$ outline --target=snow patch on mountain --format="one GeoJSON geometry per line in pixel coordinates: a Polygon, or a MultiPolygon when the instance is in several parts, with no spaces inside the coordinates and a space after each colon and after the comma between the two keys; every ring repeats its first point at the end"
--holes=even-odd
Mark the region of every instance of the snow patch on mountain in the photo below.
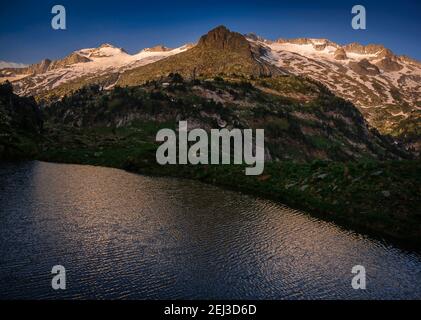
{"type": "Polygon", "coordinates": [[[161,50],[151,50],[145,49],[136,54],[128,54],[124,49],[113,46],[109,44],[104,44],[97,48],[87,48],[76,51],[71,55],[79,55],[88,61],[72,64],[59,68],[36,74],[8,74],[0,80],[6,80],[13,81],[16,92],[20,95],[34,95],[42,91],[54,89],[59,86],[72,81],[116,73],[120,73],[130,69],[152,63],[165,58],[188,50],[191,47],[187,45],[175,49],[161,50]]]}
{"type": "Polygon", "coordinates": [[[364,46],[357,44],[342,46],[325,39],[298,39],[271,41],[256,37],[249,37],[248,40],[254,45],[259,45],[265,48],[266,53],[262,58],[267,61],[294,74],[309,77],[324,84],[336,94],[354,103],[374,126],[382,128],[387,133],[389,120],[394,123],[394,118],[399,119],[410,117],[414,110],[421,110],[421,64],[414,60],[403,56],[394,55],[391,51],[379,45],[372,45],[364,46]]]}
{"type": "MultiPolygon", "coordinates": [[[[380,45],[363,45],[354,43],[343,46],[326,39],[280,39],[276,41],[267,40],[254,34],[250,34],[245,36],[258,56],[257,61],[273,65],[286,72],[311,78],[324,84],[334,93],[354,103],[373,126],[387,133],[389,124],[398,122],[411,116],[413,112],[421,110],[421,63],[408,57],[395,55],[392,51],[380,45]]],[[[0,70],[0,81],[11,80],[17,93],[21,95],[36,95],[64,85],[79,84],[96,82],[100,78],[108,78],[105,88],[112,88],[118,80],[123,72],[149,64],[186,51],[195,46],[190,44],[172,50],[162,45],[144,49],[135,54],[129,54],[123,49],[107,43],[95,48],[89,48],[76,51],[64,59],[54,61],[46,60],[26,68],[10,68],[0,70]]]]}

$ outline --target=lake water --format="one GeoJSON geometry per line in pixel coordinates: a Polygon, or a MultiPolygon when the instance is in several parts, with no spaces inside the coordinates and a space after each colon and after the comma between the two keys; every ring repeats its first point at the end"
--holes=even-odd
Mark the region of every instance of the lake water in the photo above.
{"type": "Polygon", "coordinates": [[[51,164],[39,162],[27,162],[18,164],[0,164],[0,299],[253,299],[380,299],[421,298],[421,254],[404,251],[393,246],[347,231],[272,202],[191,181],[141,176],[114,169],[85,166],[51,164]],[[67,288],[64,292],[51,289],[51,270],[54,265],[62,265],[66,268],[67,288]],[[351,288],[352,268],[356,265],[363,265],[367,272],[367,291],[358,291],[351,288]]]}

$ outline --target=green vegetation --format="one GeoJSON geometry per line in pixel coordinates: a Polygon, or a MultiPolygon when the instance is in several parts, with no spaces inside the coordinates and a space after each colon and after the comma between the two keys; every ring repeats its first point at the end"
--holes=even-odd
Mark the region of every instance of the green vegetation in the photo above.
{"type": "Polygon", "coordinates": [[[421,161],[394,161],[380,162],[374,161],[348,162],[314,161],[307,163],[299,163],[291,161],[273,162],[266,165],[264,174],[259,177],[249,177],[244,175],[244,166],[158,166],[155,159],[155,153],[158,145],[152,141],[159,128],[175,126],[175,123],[137,122],[125,128],[67,129],[50,135],[56,142],[49,145],[39,156],[39,160],[67,163],[73,163],[115,167],[143,174],[189,178],[269,198],[356,230],[402,242],[403,244],[417,246],[421,244],[421,161]]]}
{"type": "Polygon", "coordinates": [[[313,95],[317,95],[320,91],[321,87],[320,84],[316,84],[309,79],[306,81],[299,77],[293,76],[284,76],[282,77],[269,77],[261,78],[255,82],[256,84],[263,87],[273,89],[280,93],[285,94],[292,93],[296,94],[313,95]]]}
{"type": "Polygon", "coordinates": [[[38,152],[38,144],[42,138],[40,134],[42,129],[42,120],[41,113],[33,98],[21,98],[13,94],[13,89],[11,83],[7,82],[0,86],[0,160],[7,160],[30,159],[34,157],[38,152]]]}
{"type": "Polygon", "coordinates": [[[293,159],[303,161],[310,161],[314,159],[347,160],[360,160],[366,158],[372,158],[382,160],[404,158],[409,156],[404,150],[394,146],[391,141],[368,128],[361,114],[352,104],[334,96],[324,87],[306,79],[283,76],[250,80],[240,77],[225,77],[221,75],[212,80],[206,79],[184,80],[180,74],[172,74],[158,81],[148,81],[144,85],[135,87],[116,87],[111,91],[104,91],[97,85],[82,88],[45,108],[45,112],[50,123],[76,127],[90,127],[94,126],[119,127],[128,125],[134,120],[155,120],[159,122],[176,122],[176,118],[192,121],[204,129],[217,128],[223,125],[240,128],[262,128],[266,130],[266,142],[272,158],[283,160],[293,159]],[[265,88],[270,92],[255,85],[261,81],[269,81],[265,88]],[[291,94],[295,90],[302,93],[291,94]],[[307,89],[308,95],[303,94],[307,89]]]}

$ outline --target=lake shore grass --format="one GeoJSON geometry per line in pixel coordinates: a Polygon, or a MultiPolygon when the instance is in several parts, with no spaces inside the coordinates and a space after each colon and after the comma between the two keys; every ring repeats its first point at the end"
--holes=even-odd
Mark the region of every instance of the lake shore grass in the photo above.
{"type": "Polygon", "coordinates": [[[207,165],[191,166],[171,165],[161,166],[156,163],[155,154],[157,146],[151,138],[156,131],[156,127],[144,127],[141,132],[131,129],[123,128],[111,134],[108,129],[95,130],[68,134],[61,132],[61,140],[57,141],[53,136],[36,158],[43,161],[62,163],[91,165],[118,168],[145,175],[187,178],[273,200],[327,221],[333,222],[348,229],[389,241],[413,249],[421,249],[421,160],[384,162],[372,161],[348,162],[315,161],[308,163],[300,163],[289,161],[267,163],[263,174],[257,177],[245,176],[245,166],[224,165],[218,166],[207,165]]]}

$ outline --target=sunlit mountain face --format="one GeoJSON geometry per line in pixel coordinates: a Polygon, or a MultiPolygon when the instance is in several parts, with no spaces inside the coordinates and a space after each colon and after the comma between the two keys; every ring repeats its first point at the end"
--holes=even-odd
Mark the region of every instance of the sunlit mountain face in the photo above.
{"type": "MultiPolygon", "coordinates": [[[[356,43],[342,46],[326,39],[307,39],[309,38],[268,40],[250,33],[244,37],[238,34],[237,40],[231,39],[226,43],[243,43],[250,56],[250,62],[246,62],[246,58],[237,69],[241,70],[247,65],[255,65],[255,70],[244,71],[249,74],[258,74],[262,72],[272,74],[286,73],[308,77],[325,85],[336,94],[354,103],[364,115],[367,121],[382,133],[398,135],[405,133],[406,123],[416,123],[420,120],[421,82],[421,63],[407,56],[396,55],[390,50],[381,45],[363,45],[356,43]]],[[[228,56],[238,53],[239,47],[233,46],[224,48],[225,53],[220,56],[212,52],[213,48],[199,41],[199,45],[189,44],[173,49],[161,45],[144,49],[135,54],[128,54],[124,49],[108,44],[104,44],[97,48],[81,49],[60,60],[54,61],[46,60],[34,65],[18,68],[9,66],[0,70],[1,81],[12,81],[17,93],[21,95],[41,95],[56,90],[60,95],[86,84],[100,82],[109,90],[117,84],[135,85],[169,71],[176,71],[184,61],[189,67],[189,76],[192,72],[196,56],[209,54],[209,58],[200,64],[197,72],[213,58],[223,62],[228,56]],[[175,55],[173,65],[168,68],[154,63],[175,55]],[[148,69],[141,69],[147,65],[153,65],[148,69]],[[191,49],[196,52],[185,53],[191,49]],[[135,71],[140,68],[139,75],[135,71]],[[187,54],[179,56],[182,52],[187,54]]],[[[234,61],[241,61],[238,57],[231,62],[225,60],[224,64],[234,66],[225,69],[203,70],[210,75],[225,72],[235,73],[234,61]]],[[[234,34],[225,28],[219,28],[212,32],[210,37],[234,34]]],[[[213,45],[220,41],[215,37],[213,45]]],[[[219,63],[214,60],[213,67],[219,63]]]]}
{"type": "Polygon", "coordinates": [[[8,80],[14,83],[17,92],[21,95],[32,95],[54,89],[64,84],[75,81],[81,80],[85,81],[90,78],[95,78],[99,76],[109,76],[115,73],[120,73],[126,70],[147,64],[149,64],[184,51],[188,49],[189,45],[174,49],[170,49],[158,46],[153,48],[147,48],[142,50],[136,54],[130,55],[124,49],[115,47],[109,44],[104,44],[97,48],[92,48],[77,50],[61,60],[52,61],[47,59],[25,68],[3,68],[0,72],[2,81],[8,80]]]}

